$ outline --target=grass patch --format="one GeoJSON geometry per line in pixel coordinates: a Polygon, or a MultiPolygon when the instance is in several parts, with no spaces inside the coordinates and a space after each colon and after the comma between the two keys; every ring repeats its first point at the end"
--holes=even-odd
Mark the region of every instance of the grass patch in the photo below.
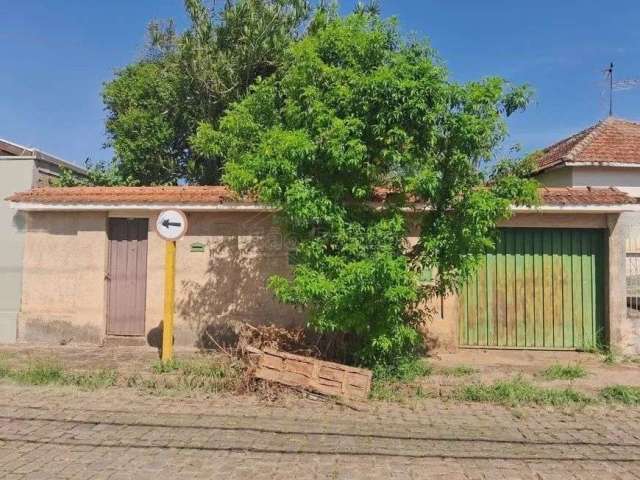
{"type": "Polygon", "coordinates": [[[10,373],[10,369],[9,368],[1,358],[0,360],[0,378],[4,378],[8,377],[10,373]]]}
{"type": "Polygon", "coordinates": [[[62,383],[64,375],[64,371],[61,365],[55,361],[39,360],[30,363],[26,368],[17,370],[9,370],[7,377],[19,383],[33,385],[42,385],[62,383]]]}
{"type": "Polygon", "coordinates": [[[575,364],[573,365],[568,365],[554,364],[541,372],[541,376],[548,380],[572,380],[585,377],[587,373],[586,369],[580,365],[575,364]]]}
{"type": "Polygon", "coordinates": [[[110,369],[102,369],[94,371],[77,373],[75,372],[66,373],[64,374],[62,384],[73,386],[83,389],[93,390],[97,389],[110,387],[116,385],[118,378],[118,374],[116,370],[110,369]]]}
{"type": "Polygon", "coordinates": [[[600,395],[604,400],[622,403],[626,405],[640,405],[640,387],[620,385],[614,385],[605,388],[600,391],[600,395]]]}
{"type": "Polygon", "coordinates": [[[226,358],[216,357],[207,357],[187,360],[175,359],[167,363],[157,362],[151,367],[156,375],[149,377],[144,377],[140,375],[135,375],[127,380],[127,386],[140,388],[149,392],[157,394],[182,392],[187,393],[191,392],[214,393],[228,392],[237,390],[241,384],[243,375],[243,368],[240,363],[226,358]]]}
{"type": "Polygon", "coordinates": [[[410,382],[414,381],[418,378],[430,375],[434,369],[424,360],[419,358],[409,358],[392,365],[384,365],[378,366],[373,369],[373,374],[374,380],[383,381],[410,382]]]}
{"type": "Polygon", "coordinates": [[[24,368],[20,369],[11,369],[4,364],[0,365],[0,377],[8,379],[20,384],[33,385],[53,385],[72,386],[84,389],[91,390],[115,385],[117,378],[117,371],[107,369],[84,372],[66,372],[60,363],[54,360],[38,360],[31,363],[24,368]]]}
{"type": "Polygon", "coordinates": [[[440,373],[447,376],[462,377],[471,375],[477,372],[478,370],[466,365],[459,365],[454,367],[444,367],[440,369],[440,373]]]}
{"type": "Polygon", "coordinates": [[[613,352],[609,350],[609,351],[604,352],[602,358],[603,363],[611,365],[617,363],[618,359],[614,352],[613,352]]]}
{"type": "Polygon", "coordinates": [[[373,369],[373,377],[370,398],[381,401],[400,402],[413,398],[426,398],[428,394],[421,385],[416,385],[415,382],[419,379],[432,374],[433,368],[422,359],[410,358],[391,366],[380,366],[373,369]]]}
{"type": "Polygon", "coordinates": [[[584,405],[595,403],[593,398],[572,389],[554,389],[537,387],[519,377],[509,380],[496,382],[490,385],[482,384],[474,384],[465,386],[459,389],[456,395],[457,399],[465,401],[482,402],[488,402],[511,406],[525,405],[529,404],[559,406],[584,405]]]}

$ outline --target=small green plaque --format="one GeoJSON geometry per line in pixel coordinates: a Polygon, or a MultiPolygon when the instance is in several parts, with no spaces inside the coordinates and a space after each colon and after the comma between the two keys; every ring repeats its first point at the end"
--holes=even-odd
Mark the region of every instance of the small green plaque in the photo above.
{"type": "Polygon", "coordinates": [[[205,244],[199,242],[195,242],[190,245],[190,250],[191,252],[202,253],[205,251],[205,244]]]}

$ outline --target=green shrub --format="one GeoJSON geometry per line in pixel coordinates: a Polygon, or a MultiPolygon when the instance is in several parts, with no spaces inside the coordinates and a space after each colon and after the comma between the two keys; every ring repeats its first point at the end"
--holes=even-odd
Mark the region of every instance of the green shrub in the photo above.
{"type": "Polygon", "coordinates": [[[276,75],[257,83],[245,98],[233,104],[218,122],[200,124],[189,145],[204,158],[226,158],[223,182],[241,195],[250,195],[278,209],[279,224],[293,245],[291,275],[270,277],[268,285],[281,302],[305,309],[309,326],[318,332],[344,334],[354,339],[351,362],[369,366],[395,362],[396,358],[414,353],[421,343],[419,328],[421,302],[455,290],[475,269],[481,256],[495,244],[496,223],[509,216],[512,204],[531,204],[537,201],[537,182],[529,176],[530,169],[520,162],[502,161],[492,170],[485,162],[494,157],[507,134],[505,117],[527,106],[531,89],[510,84],[497,76],[461,85],[450,79],[442,63],[428,45],[404,37],[394,20],[384,20],[374,13],[363,12],[316,22],[312,32],[286,50],[286,61],[276,75]],[[405,212],[417,203],[430,205],[429,212],[409,219],[405,212]],[[425,270],[437,272],[428,286],[421,279],[425,270]],[[410,232],[420,238],[410,246],[406,240],[410,232]]]}
{"type": "Polygon", "coordinates": [[[414,381],[431,374],[433,369],[422,359],[407,357],[387,365],[381,363],[373,369],[373,378],[370,398],[375,400],[390,401],[402,401],[411,398],[424,398],[427,394],[420,385],[415,385],[414,381]]]}
{"type": "Polygon", "coordinates": [[[628,405],[640,405],[640,387],[620,385],[612,385],[614,386],[609,386],[601,390],[600,396],[606,400],[610,401],[619,402],[628,405]]]}
{"type": "Polygon", "coordinates": [[[587,373],[586,369],[580,365],[566,365],[554,364],[540,373],[546,380],[571,380],[585,377],[587,373]]]}
{"type": "Polygon", "coordinates": [[[388,381],[411,382],[420,377],[428,376],[432,373],[433,369],[424,359],[409,357],[405,357],[395,362],[388,364],[379,364],[373,368],[373,379],[380,381],[388,381]]]}

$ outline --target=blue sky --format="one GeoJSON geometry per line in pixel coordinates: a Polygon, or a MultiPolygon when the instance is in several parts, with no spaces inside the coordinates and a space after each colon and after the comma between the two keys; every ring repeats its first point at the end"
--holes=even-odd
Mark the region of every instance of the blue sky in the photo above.
{"type": "MultiPolygon", "coordinates": [[[[531,84],[536,92],[535,100],[528,111],[511,119],[509,144],[521,144],[526,151],[539,148],[594,123],[608,114],[608,102],[602,70],[612,61],[616,64],[615,78],[640,78],[640,2],[633,0],[606,2],[599,0],[540,0],[524,2],[500,0],[382,0],[383,15],[399,17],[403,31],[427,37],[445,62],[455,80],[466,81],[498,74],[513,82],[531,84]]],[[[113,77],[114,71],[141,56],[144,46],[146,25],[152,19],[175,18],[179,27],[186,26],[181,0],[0,0],[0,58],[4,59],[0,77],[0,137],[41,149],[78,163],[88,157],[94,160],[109,160],[112,152],[103,149],[105,116],[100,94],[103,82],[113,77]]],[[[614,115],[640,121],[640,93],[639,89],[616,92],[614,115]]],[[[343,10],[350,10],[354,1],[342,1],[343,10]]]]}

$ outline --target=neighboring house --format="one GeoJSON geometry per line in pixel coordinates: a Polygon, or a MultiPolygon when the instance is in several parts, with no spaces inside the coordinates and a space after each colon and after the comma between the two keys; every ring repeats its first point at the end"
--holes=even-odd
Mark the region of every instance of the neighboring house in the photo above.
{"type": "Polygon", "coordinates": [[[536,175],[539,181],[547,186],[596,187],[615,187],[636,197],[640,197],[640,123],[610,117],[592,126],[541,151],[540,153],[536,175]]]}
{"type": "MultiPolygon", "coordinates": [[[[594,187],[614,187],[640,199],[640,123],[610,117],[594,125],[543,150],[537,159],[538,165],[536,176],[539,181],[547,186],[594,187]]],[[[609,268],[615,268],[625,272],[627,315],[626,327],[618,334],[630,345],[623,349],[640,353],[640,213],[628,212],[619,216],[614,227],[620,232],[621,244],[614,247],[624,249],[626,255],[616,264],[609,264],[609,268]]]]}
{"type": "MultiPolygon", "coordinates": [[[[0,208],[0,228],[2,232],[0,239],[0,343],[16,342],[16,320],[20,305],[25,217],[23,213],[9,208],[5,203],[0,208]]],[[[80,175],[84,174],[85,170],[65,161],[35,149],[24,147],[8,141],[0,139],[0,196],[3,198],[16,191],[49,185],[50,181],[60,175],[62,168],[68,168],[80,175]]]]}

